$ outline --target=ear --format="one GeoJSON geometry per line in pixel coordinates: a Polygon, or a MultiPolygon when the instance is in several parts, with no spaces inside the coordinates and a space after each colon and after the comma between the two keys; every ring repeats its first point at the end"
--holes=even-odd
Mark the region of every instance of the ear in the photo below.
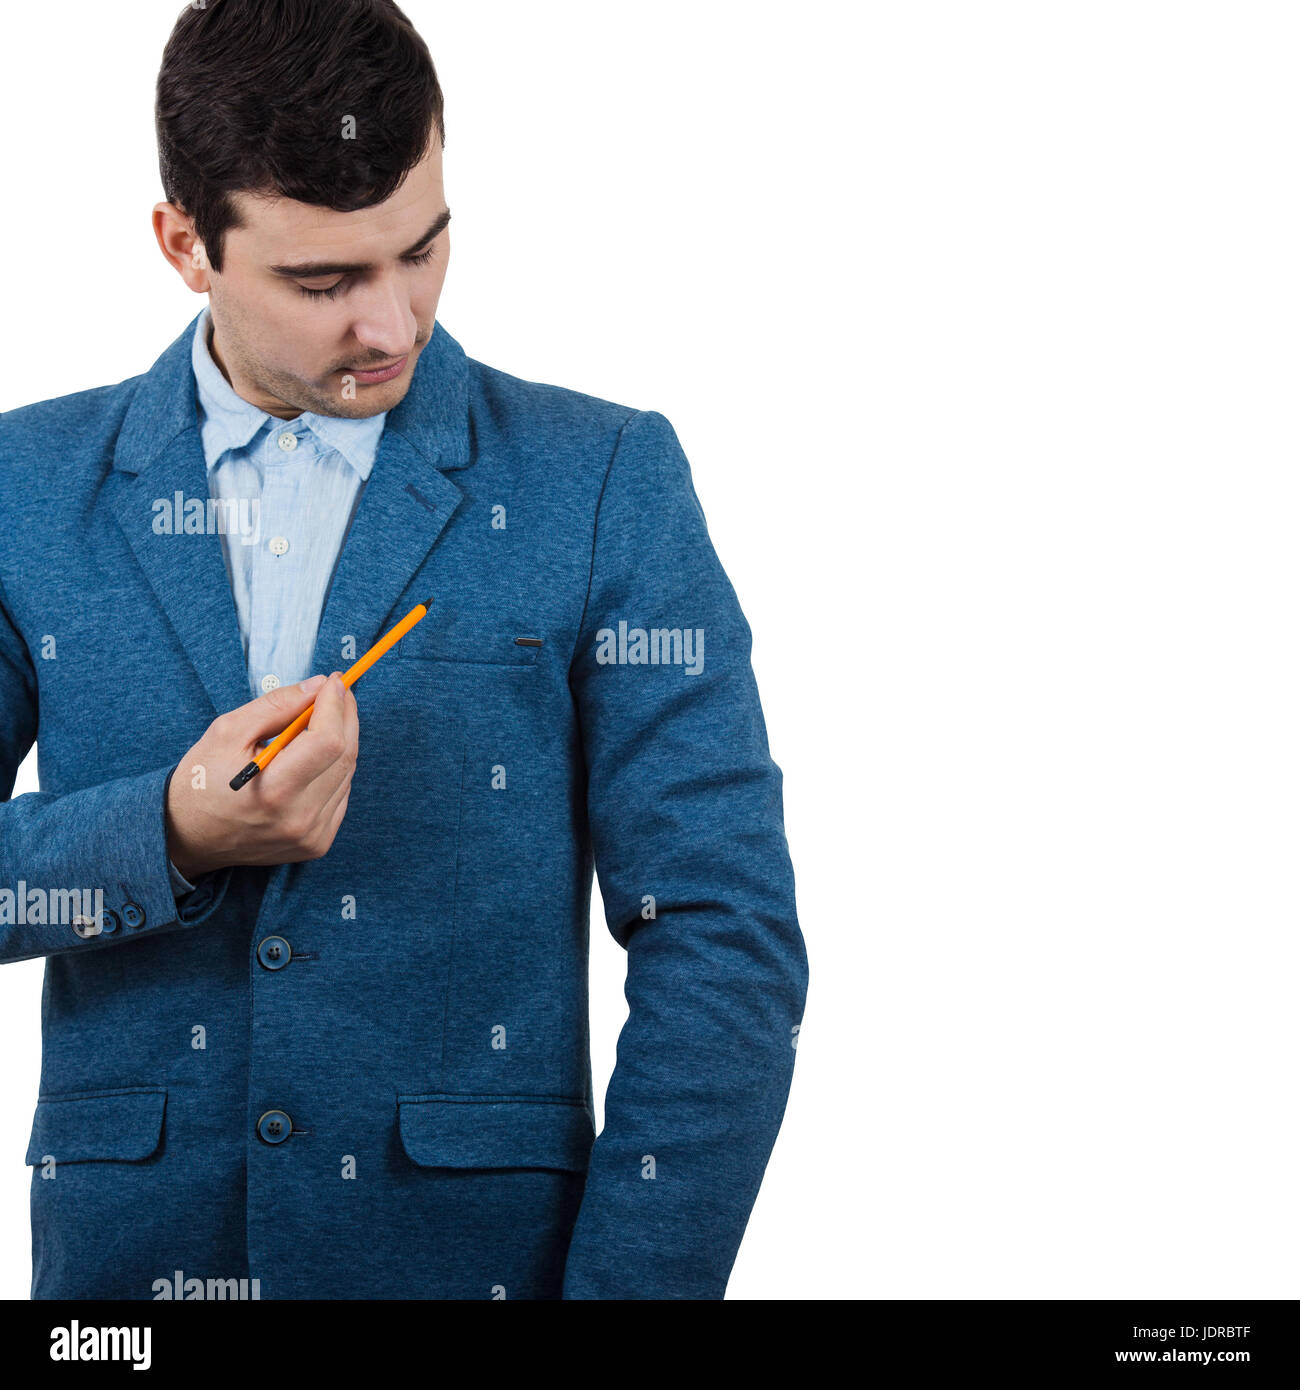
{"type": "Polygon", "coordinates": [[[196,236],[192,219],[173,203],[163,202],[154,206],[152,214],[153,229],[162,253],[192,291],[206,294],[211,288],[211,273],[202,242],[196,236]]]}

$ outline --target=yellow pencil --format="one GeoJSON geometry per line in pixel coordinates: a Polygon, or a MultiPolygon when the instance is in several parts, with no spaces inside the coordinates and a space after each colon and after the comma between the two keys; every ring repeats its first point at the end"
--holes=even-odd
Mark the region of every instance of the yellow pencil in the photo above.
{"type": "MultiPolygon", "coordinates": [[[[432,603],[431,599],[413,608],[342,675],[343,682],[348,688],[404,635],[425,617],[432,603]]],[[[238,790],[264,769],[275,756],[307,727],[314,707],[314,702],[231,780],[229,784],[232,790],[238,790]]]]}

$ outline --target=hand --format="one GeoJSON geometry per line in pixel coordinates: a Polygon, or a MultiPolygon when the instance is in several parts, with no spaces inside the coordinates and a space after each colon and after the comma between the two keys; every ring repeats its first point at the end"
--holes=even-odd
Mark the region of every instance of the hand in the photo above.
{"type": "Polygon", "coordinates": [[[217,718],[183,757],[169,784],[166,809],[167,850],[178,871],[191,881],[209,871],[230,865],[272,865],[318,859],[328,851],[344,817],[357,758],[359,726],[355,697],[337,672],[274,690],[217,718]],[[229,779],[256,756],[259,743],[278,734],[315,699],[309,725],[239,792],[230,790],[229,779]],[[204,768],[206,785],[198,789],[192,785],[195,765],[204,768]]]}

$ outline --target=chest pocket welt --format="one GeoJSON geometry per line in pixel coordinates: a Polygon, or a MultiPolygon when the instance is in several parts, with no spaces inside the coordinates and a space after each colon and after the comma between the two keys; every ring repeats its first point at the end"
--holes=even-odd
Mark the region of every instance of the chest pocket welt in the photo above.
{"type": "Polygon", "coordinates": [[[532,1097],[483,1095],[398,1095],[398,1122],[402,1145],[409,1158],[420,1167],[467,1169],[535,1168],[586,1171],[595,1134],[592,1118],[583,1101],[532,1097]]]}
{"type": "Polygon", "coordinates": [[[509,629],[500,627],[485,629],[467,624],[449,627],[431,627],[432,614],[400,640],[394,650],[402,657],[454,666],[521,671],[536,667],[545,639],[532,628],[524,625],[509,629]]]}
{"type": "Polygon", "coordinates": [[[161,1141],[167,1091],[159,1087],[135,1087],[121,1089],[40,1095],[26,1156],[27,1165],[41,1165],[50,1156],[58,1163],[111,1160],[139,1162],[153,1156],[161,1141]]]}

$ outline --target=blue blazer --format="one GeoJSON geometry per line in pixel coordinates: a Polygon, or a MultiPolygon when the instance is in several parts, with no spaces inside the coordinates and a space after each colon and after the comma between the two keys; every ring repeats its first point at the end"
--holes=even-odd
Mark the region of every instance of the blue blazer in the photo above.
{"type": "Polygon", "coordinates": [[[750,631],[710,541],[681,445],[665,416],[514,377],[470,359],[441,325],[419,359],[408,395],[393,411],[322,612],[313,670],[343,669],[414,604],[434,595],[432,613],[356,685],[361,745],[346,816],[329,853],[317,861],[210,873],[178,907],[169,879],[162,806],[176,763],[216,716],[250,699],[239,629],[218,533],[160,534],[156,500],[208,498],[189,355],[193,323],[143,376],[4,413],[0,443],[0,947],[6,961],[45,956],[42,1075],[30,1145],[34,1298],[212,1297],[246,1278],[261,1298],[721,1298],[785,1108],[808,977],[780,796],[750,662],[750,631]],[[588,1028],[588,928],[593,864],[611,933],[627,953],[627,1006],[600,1137],[594,1135],[588,1028]],[[66,890],[103,891],[102,931],[72,922],[55,900],[66,890]],[[40,791],[11,799],[15,773],[39,732],[40,791]]]}

